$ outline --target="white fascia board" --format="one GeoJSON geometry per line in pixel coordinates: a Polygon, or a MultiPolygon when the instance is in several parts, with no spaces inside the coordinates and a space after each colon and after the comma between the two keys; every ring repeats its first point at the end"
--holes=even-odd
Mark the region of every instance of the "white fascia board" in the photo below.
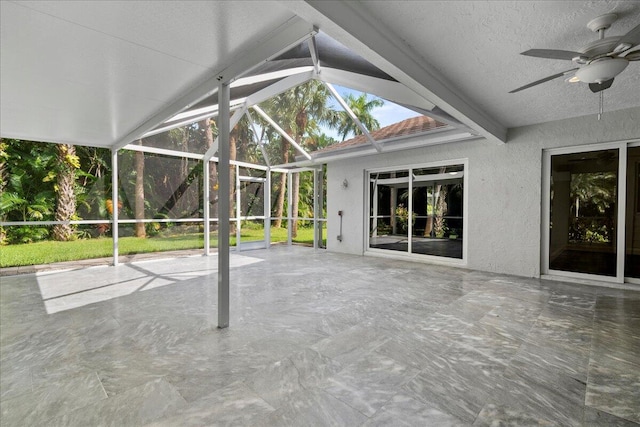
{"type": "MultiPolygon", "coordinates": [[[[379,141],[383,146],[385,153],[411,149],[456,142],[474,140],[484,140],[484,138],[464,130],[456,129],[438,131],[430,131],[436,133],[432,135],[428,134],[419,134],[409,137],[406,136],[379,141]]],[[[327,163],[333,161],[370,155],[381,155],[369,145],[361,145],[354,147],[346,147],[342,150],[337,150],[334,152],[328,152],[323,155],[312,155],[316,163],[327,163]]],[[[293,162],[292,165],[303,166],[309,165],[308,161],[293,162]]]]}
{"type": "Polygon", "coordinates": [[[246,104],[251,107],[280,94],[292,88],[311,80],[316,74],[311,70],[291,75],[277,82],[250,95],[246,100],[246,104]]]}
{"type": "Polygon", "coordinates": [[[412,106],[431,111],[436,105],[411,90],[401,83],[397,82],[331,68],[323,67],[321,72],[317,77],[322,81],[360,91],[366,93],[371,94],[395,103],[412,106]]]}
{"type": "Polygon", "coordinates": [[[201,100],[217,92],[220,82],[231,82],[268,60],[288,50],[317,32],[315,28],[299,17],[294,17],[285,23],[251,49],[240,53],[231,61],[215,70],[211,71],[205,79],[161,109],[113,144],[112,148],[116,150],[123,147],[133,141],[139,139],[142,135],[158,126],[174,115],[192,106],[201,100]]]}
{"type": "Polygon", "coordinates": [[[481,106],[474,103],[457,90],[442,74],[429,64],[399,37],[374,18],[367,14],[363,5],[359,2],[308,0],[300,0],[292,3],[283,2],[284,6],[289,8],[307,21],[312,22],[325,32],[415,92],[441,108],[458,120],[491,141],[498,143],[505,143],[507,136],[507,128],[484,111],[481,106]]]}

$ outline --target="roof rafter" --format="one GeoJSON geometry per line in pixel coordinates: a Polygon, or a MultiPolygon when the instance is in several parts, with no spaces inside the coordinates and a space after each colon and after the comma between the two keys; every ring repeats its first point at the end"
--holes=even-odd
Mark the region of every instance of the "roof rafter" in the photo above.
{"type": "Polygon", "coordinates": [[[221,81],[230,82],[240,77],[265,61],[278,55],[305,40],[318,31],[299,17],[294,17],[286,22],[271,34],[263,39],[251,49],[244,52],[230,62],[213,71],[202,81],[151,116],[113,144],[113,149],[118,149],[141,137],[142,135],[158,126],[177,113],[193,105],[197,102],[216,92],[221,81]]]}
{"type": "MultiPolygon", "coordinates": [[[[229,128],[231,133],[237,124],[241,119],[244,114],[247,110],[246,104],[243,108],[236,110],[229,120],[230,122],[229,128]]],[[[206,152],[204,156],[204,162],[209,161],[215,154],[218,150],[219,142],[219,137],[216,137],[212,145],[206,152]]]]}
{"type": "Polygon", "coordinates": [[[309,38],[308,43],[310,53],[314,66],[315,73],[318,74],[320,73],[320,64],[317,45],[315,38],[315,36],[313,36],[309,38]]]}
{"type": "Polygon", "coordinates": [[[256,105],[266,100],[276,96],[292,88],[302,84],[312,79],[314,75],[314,71],[304,71],[304,72],[293,74],[263,89],[252,94],[247,98],[246,102],[249,107],[256,105]]]}
{"type": "Polygon", "coordinates": [[[286,132],[265,112],[257,105],[251,107],[262,117],[279,133],[291,144],[305,157],[311,162],[313,163],[313,160],[310,154],[305,150],[286,132]]]}
{"type": "Polygon", "coordinates": [[[255,123],[251,115],[249,110],[247,108],[246,115],[249,121],[251,127],[253,131],[253,135],[255,140],[259,147],[264,158],[266,165],[270,167],[271,166],[270,161],[268,154],[265,149],[264,144],[264,143],[261,138],[258,138],[258,134],[257,130],[255,126],[255,123]]]}
{"type": "Polygon", "coordinates": [[[356,124],[363,134],[367,139],[375,148],[377,152],[382,152],[382,146],[374,139],[366,128],[351,109],[349,106],[330,83],[323,81],[323,83],[329,90],[334,97],[344,109],[349,116],[356,124]]]}
{"type": "Polygon", "coordinates": [[[315,0],[299,0],[296,5],[296,13],[309,21],[313,22],[335,39],[359,54],[365,59],[425,98],[430,100],[457,119],[489,140],[502,143],[506,141],[507,128],[490,116],[479,106],[469,100],[449,82],[446,77],[429,64],[399,37],[359,7],[357,2],[330,2],[315,0]]]}
{"type": "MultiPolygon", "coordinates": [[[[186,118],[177,122],[173,121],[178,117],[176,116],[172,117],[167,123],[167,125],[152,130],[144,134],[141,138],[144,138],[155,135],[177,128],[184,126],[209,118],[214,117],[218,115],[218,106],[217,105],[201,110],[206,110],[201,114],[193,115],[195,114],[185,115],[186,118]]],[[[245,99],[232,100],[231,111],[234,111],[244,106],[245,99]]]]}

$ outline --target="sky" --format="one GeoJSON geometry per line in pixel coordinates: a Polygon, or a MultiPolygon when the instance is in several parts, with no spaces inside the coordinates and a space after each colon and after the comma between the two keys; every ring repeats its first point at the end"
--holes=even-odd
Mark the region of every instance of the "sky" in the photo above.
{"type": "MultiPolygon", "coordinates": [[[[396,104],[385,100],[385,104],[381,107],[372,110],[372,114],[378,121],[381,127],[384,127],[411,117],[419,116],[420,114],[396,104]]],[[[335,88],[343,98],[352,93],[355,97],[359,96],[362,92],[336,85],[335,88]]],[[[336,131],[323,126],[321,127],[325,134],[334,138],[337,140],[341,140],[336,131]]],[[[332,104],[329,104],[337,109],[342,110],[341,106],[332,97],[332,104]]],[[[351,135],[346,138],[349,139],[354,135],[351,135]]]]}

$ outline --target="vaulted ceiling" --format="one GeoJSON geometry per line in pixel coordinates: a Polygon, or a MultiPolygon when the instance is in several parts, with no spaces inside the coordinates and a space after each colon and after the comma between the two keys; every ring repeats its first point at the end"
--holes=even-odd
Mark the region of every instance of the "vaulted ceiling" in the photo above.
{"type": "MultiPolygon", "coordinates": [[[[381,72],[377,77],[398,82],[424,107],[469,127],[473,132],[492,140],[505,142],[508,128],[598,113],[599,98],[582,83],[570,84],[560,78],[514,94],[508,92],[531,81],[572,68],[572,62],[520,56],[520,52],[533,48],[550,48],[574,51],[598,37],[585,26],[593,17],[614,11],[619,16],[606,36],[621,35],[640,23],[640,2],[606,1],[541,2],[517,1],[511,2],[467,1],[339,2],[310,0],[306,1],[213,1],[209,2],[191,1],[0,1],[0,136],[117,148],[126,145],[177,114],[215,96],[219,79],[229,80],[248,75],[319,32],[331,37],[381,72]]],[[[605,112],[640,106],[640,61],[635,61],[615,79],[614,85],[603,93],[605,112]]]]}

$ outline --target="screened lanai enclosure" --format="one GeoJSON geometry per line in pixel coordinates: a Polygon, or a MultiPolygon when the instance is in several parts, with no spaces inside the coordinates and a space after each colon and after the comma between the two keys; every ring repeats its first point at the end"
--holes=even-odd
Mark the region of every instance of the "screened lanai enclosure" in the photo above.
{"type": "MultiPolygon", "coordinates": [[[[220,233],[228,234],[230,245],[238,250],[267,247],[274,241],[296,242],[299,228],[306,230],[304,241],[317,249],[326,245],[326,163],[329,156],[352,155],[353,150],[380,152],[404,148],[398,140],[417,135],[434,134],[444,141],[472,137],[458,121],[381,70],[328,36],[316,30],[306,33],[296,23],[287,31],[300,36],[284,50],[278,36],[268,42],[273,57],[255,64],[248,58],[222,75],[207,80],[197,91],[209,88],[204,96],[189,92],[173,104],[184,101],[188,106],[170,114],[170,108],[125,137],[110,150],[77,146],[88,163],[76,181],[77,207],[73,217],[61,218],[40,211],[37,215],[3,215],[1,226],[17,242],[34,241],[52,233],[56,227],[69,227],[80,237],[113,238],[113,263],[117,265],[120,249],[135,251],[124,238],[132,236],[174,238],[178,249],[182,240],[200,239],[204,254],[219,246],[220,233]],[[388,103],[405,117],[424,117],[426,123],[394,133],[375,131],[380,125],[366,110],[388,103]],[[271,236],[272,226],[287,232],[271,236]],[[225,137],[224,154],[220,149],[219,136],[225,137]],[[229,197],[221,187],[229,185],[229,197]]],[[[415,170],[422,177],[411,182],[417,198],[403,201],[408,189],[406,184],[386,186],[384,177],[373,190],[385,202],[376,203],[378,207],[387,206],[387,212],[373,214],[383,222],[372,233],[372,247],[461,258],[462,227],[462,183],[450,188],[452,176],[447,168],[446,180],[433,181],[429,170],[415,170]],[[419,210],[416,223],[400,229],[395,228],[396,210],[409,205],[419,210]],[[414,235],[414,243],[394,241],[408,230],[414,235]],[[396,200],[400,190],[400,203],[389,212],[389,188],[396,200]],[[443,203],[449,206],[446,218],[441,215],[443,203]],[[443,222],[448,222],[446,236],[442,235],[443,222]]],[[[35,172],[9,168],[9,174],[26,178],[35,172]]],[[[399,171],[396,180],[406,172],[399,171]]]]}
{"type": "MultiPolygon", "coordinates": [[[[78,176],[72,177],[75,208],[70,216],[53,215],[53,209],[33,215],[2,215],[3,236],[18,242],[37,241],[55,233],[61,227],[77,238],[102,238],[102,243],[110,241],[114,266],[118,264],[120,253],[137,253],[134,237],[147,238],[147,247],[163,239],[173,249],[200,247],[205,255],[218,252],[220,281],[228,283],[228,248],[238,251],[268,247],[275,242],[304,242],[316,248],[326,248],[327,235],[326,164],[331,158],[404,149],[407,138],[419,136],[437,143],[476,137],[469,129],[422,96],[328,36],[297,21],[266,41],[251,55],[246,55],[182,96],[109,147],[62,144],[54,157],[78,169],[78,176]],[[408,117],[417,119],[397,129],[390,125],[379,131],[380,123],[369,111],[386,104],[395,109],[395,121],[408,117]]],[[[372,219],[371,248],[461,259],[463,255],[463,165],[447,165],[440,168],[421,168],[372,174],[372,219]],[[408,211],[414,220],[407,221],[408,211]]],[[[223,327],[228,324],[227,286],[220,286],[219,324],[223,327]]],[[[14,168],[8,172],[28,183],[31,173],[14,168]]],[[[12,149],[20,149],[20,139],[8,141],[12,149]]],[[[65,142],[64,136],[57,136],[55,142],[65,142]]],[[[56,185],[57,203],[61,193],[56,185]]],[[[39,181],[53,180],[57,174],[39,181]]]]}

